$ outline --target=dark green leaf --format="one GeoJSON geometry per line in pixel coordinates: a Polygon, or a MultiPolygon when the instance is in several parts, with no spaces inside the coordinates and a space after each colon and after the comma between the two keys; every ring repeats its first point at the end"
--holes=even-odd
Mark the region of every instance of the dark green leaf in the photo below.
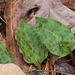
{"type": "Polygon", "coordinates": [[[36,17],[36,23],[38,32],[37,32],[41,40],[41,41],[47,48],[50,52],[61,57],[63,57],[69,54],[69,51],[73,51],[75,47],[75,38],[73,34],[70,29],[69,29],[65,26],[59,22],[55,20],[42,18],[36,17]]]}
{"type": "Polygon", "coordinates": [[[40,39],[36,31],[36,28],[35,28],[31,25],[26,24],[23,20],[20,20],[20,22],[16,30],[15,35],[16,33],[15,37],[19,46],[19,50],[23,55],[24,60],[28,63],[32,63],[36,65],[37,66],[41,64],[47,56],[48,55],[48,51],[45,46],[41,43],[40,39]]]}
{"type": "Polygon", "coordinates": [[[2,64],[11,63],[12,61],[10,56],[8,52],[2,44],[0,44],[0,64],[2,64]]]}

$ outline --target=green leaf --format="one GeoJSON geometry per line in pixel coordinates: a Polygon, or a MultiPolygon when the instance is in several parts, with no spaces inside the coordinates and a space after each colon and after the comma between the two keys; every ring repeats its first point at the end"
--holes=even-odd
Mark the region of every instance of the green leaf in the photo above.
{"type": "Polygon", "coordinates": [[[2,64],[11,63],[12,61],[10,56],[8,52],[2,44],[0,44],[0,64],[2,64]]]}
{"type": "Polygon", "coordinates": [[[38,35],[36,31],[36,28],[35,28],[31,25],[26,24],[23,20],[20,20],[20,22],[16,30],[15,34],[15,38],[17,41],[18,46],[19,44],[19,50],[23,55],[24,60],[28,63],[36,64],[34,65],[37,66],[41,64],[47,56],[48,55],[48,51],[46,47],[42,44],[38,35]]]}
{"type": "Polygon", "coordinates": [[[74,50],[75,48],[75,38],[73,34],[70,30],[71,29],[69,29],[65,26],[59,22],[55,20],[42,18],[36,17],[36,26],[37,24],[36,29],[37,27],[37,32],[41,40],[41,41],[47,48],[50,52],[61,57],[63,57],[69,54],[69,52],[74,50]]]}

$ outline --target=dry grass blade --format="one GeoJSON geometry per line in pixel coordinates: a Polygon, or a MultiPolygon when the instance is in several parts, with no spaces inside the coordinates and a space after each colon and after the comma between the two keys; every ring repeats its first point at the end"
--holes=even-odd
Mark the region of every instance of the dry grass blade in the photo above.
{"type": "MultiPolygon", "coordinates": [[[[50,65],[52,72],[53,70],[52,65],[51,61],[50,60],[50,65]]],[[[53,71],[52,73],[52,75],[54,75],[53,71]]]]}
{"type": "MultiPolygon", "coordinates": [[[[49,70],[50,66],[50,62],[51,61],[47,60],[45,68],[45,70],[49,70]]],[[[49,75],[49,72],[43,72],[45,73],[49,75]]]]}
{"type": "MultiPolygon", "coordinates": [[[[54,63],[54,71],[56,71],[56,68],[54,63]]],[[[56,75],[56,73],[53,74],[56,75]]]]}

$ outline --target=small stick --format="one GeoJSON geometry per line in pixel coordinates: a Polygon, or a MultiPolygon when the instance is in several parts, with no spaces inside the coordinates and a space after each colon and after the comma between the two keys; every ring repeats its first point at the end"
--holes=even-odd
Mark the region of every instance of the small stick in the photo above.
{"type": "Polygon", "coordinates": [[[67,26],[70,30],[73,26],[74,28],[74,24],[71,24],[67,26]]]}
{"type": "MultiPolygon", "coordinates": [[[[56,68],[54,63],[53,67],[54,65],[54,71],[56,71],[56,68]]],[[[56,73],[53,74],[56,75],[56,73]]]]}
{"type": "Polygon", "coordinates": [[[49,72],[53,72],[65,74],[69,75],[73,75],[72,74],[61,72],[57,71],[47,70],[33,70],[30,72],[43,72],[41,71],[49,72]]]}
{"type": "Polygon", "coordinates": [[[2,17],[0,15],[0,19],[5,23],[6,23],[2,17]]]}
{"type": "MultiPolygon", "coordinates": [[[[50,60],[51,71],[52,70],[53,70],[52,65],[50,60]]],[[[54,75],[53,71],[52,73],[52,75],[54,75]]]]}

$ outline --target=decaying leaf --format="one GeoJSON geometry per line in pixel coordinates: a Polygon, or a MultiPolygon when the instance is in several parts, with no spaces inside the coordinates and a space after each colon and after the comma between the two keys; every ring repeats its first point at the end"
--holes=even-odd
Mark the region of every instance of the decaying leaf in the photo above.
{"type": "Polygon", "coordinates": [[[38,35],[36,31],[36,28],[35,28],[31,25],[26,24],[23,20],[21,20],[18,27],[17,28],[16,33],[15,31],[16,36],[15,34],[16,37],[15,37],[18,43],[20,52],[24,55],[23,56],[24,60],[28,63],[32,63],[36,65],[37,66],[41,64],[39,63],[42,63],[47,56],[48,55],[48,51],[46,47],[42,44],[38,35]]]}
{"type": "Polygon", "coordinates": [[[51,10],[49,9],[49,0],[23,0],[22,13],[21,16],[23,20],[25,20],[25,18],[28,18],[29,15],[26,14],[33,13],[30,10],[37,7],[40,9],[36,13],[33,18],[29,21],[28,24],[34,25],[35,26],[36,25],[36,22],[35,22],[35,16],[44,17],[44,18],[48,18],[49,17],[49,10],[51,10]],[[30,11],[30,12],[29,11],[30,11]],[[28,12],[29,12],[29,13],[28,12]]]}
{"type": "Polygon", "coordinates": [[[27,75],[19,68],[21,67],[16,66],[18,65],[12,64],[8,63],[10,64],[0,64],[0,75],[27,75]]]}
{"type": "MultiPolygon", "coordinates": [[[[71,3],[72,5],[75,4],[75,1],[73,0],[50,0],[50,18],[54,19],[60,22],[66,26],[70,25],[74,25],[74,27],[70,27],[74,29],[71,29],[71,30],[74,34],[75,23],[75,12],[70,9],[61,3],[62,2],[65,2],[70,1],[70,5],[71,3]],[[73,2],[74,3],[72,3],[72,2],[73,2]]],[[[65,4],[66,3],[64,3],[64,4],[65,4]]]]}
{"type": "Polygon", "coordinates": [[[0,45],[0,64],[11,63],[12,61],[10,56],[8,52],[1,43],[0,45]]]}
{"type": "Polygon", "coordinates": [[[40,37],[42,43],[47,47],[50,52],[61,57],[63,57],[69,54],[69,51],[73,51],[75,47],[75,38],[73,34],[70,30],[71,29],[69,29],[65,26],[59,22],[55,20],[42,18],[36,17],[36,23],[39,37],[40,37]]]}

